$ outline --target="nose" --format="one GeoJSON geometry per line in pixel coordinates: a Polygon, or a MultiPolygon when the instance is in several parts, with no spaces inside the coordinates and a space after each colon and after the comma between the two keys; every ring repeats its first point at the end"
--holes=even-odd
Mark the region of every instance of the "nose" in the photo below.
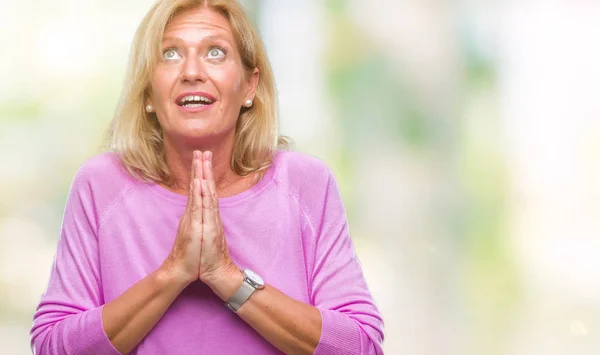
{"type": "Polygon", "coordinates": [[[204,64],[198,56],[194,55],[186,58],[183,66],[181,75],[182,81],[191,83],[200,82],[205,82],[207,79],[207,75],[204,64]]]}

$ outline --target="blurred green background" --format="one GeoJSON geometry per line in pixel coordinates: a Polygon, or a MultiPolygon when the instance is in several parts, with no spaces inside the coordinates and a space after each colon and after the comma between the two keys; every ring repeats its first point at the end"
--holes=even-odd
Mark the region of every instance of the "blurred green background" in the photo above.
{"type": "MultiPolygon", "coordinates": [[[[296,139],[296,149],[321,158],[332,167],[341,186],[357,251],[373,294],[383,314],[386,326],[385,354],[517,355],[596,354],[600,351],[600,40],[600,1],[480,1],[406,0],[257,0],[246,1],[265,42],[276,76],[279,92],[281,133],[296,139]]],[[[129,46],[138,23],[153,2],[148,0],[100,1],[49,0],[42,2],[0,1],[0,354],[27,354],[32,315],[47,282],[56,247],[66,195],[74,172],[86,159],[102,151],[102,137],[114,111],[121,88],[129,46]]]]}

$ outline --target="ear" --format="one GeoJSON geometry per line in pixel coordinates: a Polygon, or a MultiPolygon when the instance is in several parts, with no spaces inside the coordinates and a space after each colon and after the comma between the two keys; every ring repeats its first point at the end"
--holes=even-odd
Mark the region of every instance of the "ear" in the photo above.
{"type": "Polygon", "coordinates": [[[257,86],[258,86],[259,78],[259,70],[258,68],[254,68],[253,72],[249,75],[248,74],[247,85],[247,89],[245,97],[245,100],[254,100],[257,86]]]}

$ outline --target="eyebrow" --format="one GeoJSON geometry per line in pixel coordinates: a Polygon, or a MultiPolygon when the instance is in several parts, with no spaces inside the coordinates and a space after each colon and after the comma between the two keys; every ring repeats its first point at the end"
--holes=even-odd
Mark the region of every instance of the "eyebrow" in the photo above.
{"type": "MultiPolygon", "coordinates": [[[[211,35],[202,38],[201,43],[211,41],[223,41],[227,43],[231,46],[233,46],[233,44],[230,40],[223,36],[217,35],[211,35]]],[[[164,37],[163,38],[163,43],[166,42],[174,42],[178,44],[184,44],[185,42],[179,37],[166,36],[164,37]]]]}

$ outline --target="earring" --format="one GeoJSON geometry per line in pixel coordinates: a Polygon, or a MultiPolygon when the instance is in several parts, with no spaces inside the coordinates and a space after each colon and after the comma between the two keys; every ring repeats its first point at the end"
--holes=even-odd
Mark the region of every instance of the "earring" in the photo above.
{"type": "Polygon", "coordinates": [[[146,107],[146,111],[149,113],[153,111],[153,106],[150,104],[149,103],[146,107]]]}
{"type": "Polygon", "coordinates": [[[249,108],[253,105],[253,101],[251,100],[246,100],[244,104],[245,107],[249,108]]]}

